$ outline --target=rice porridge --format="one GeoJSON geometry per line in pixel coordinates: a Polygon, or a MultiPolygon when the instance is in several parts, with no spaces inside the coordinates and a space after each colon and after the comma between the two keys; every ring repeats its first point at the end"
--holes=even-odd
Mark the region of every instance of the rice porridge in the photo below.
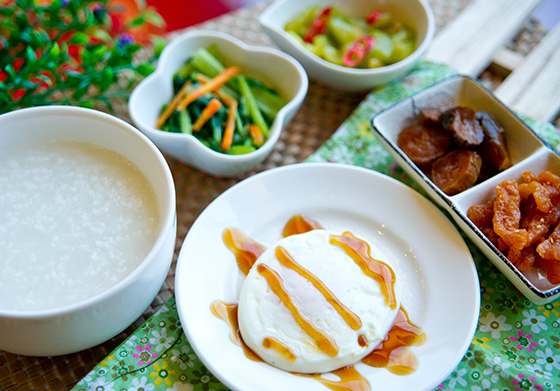
{"type": "Polygon", "coordinates": [[[89,143],[61,140],[54,140],[24,146],[0,154],[0,310],[27,311],[46,310],[74,304],[101,293],[126,277],[141,263],[154,245],[160,225],[159,212],[154,193],[144,175],[128,160],[115,152],[89,143]]]}

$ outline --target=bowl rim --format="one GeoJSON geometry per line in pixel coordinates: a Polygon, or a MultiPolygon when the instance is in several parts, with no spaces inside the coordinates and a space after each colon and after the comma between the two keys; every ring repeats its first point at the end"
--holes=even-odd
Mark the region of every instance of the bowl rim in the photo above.
{"type": "Polygon", "coordinates": [[[538,288],[498,250],[482,232],[464,213],[460,211],[451,197],[447,195],[432,182],[410,159],[400,148],[377,127],[375,121],[377,117],[410,100],[414,101],[415,97],[421,94],[429,93],[431,90],[435,90],[444,83],[448,83],[460,79],[467,80],[473,83],[483,90],[487,95],[501,106],[527,130],[543,143],[543,146],[550,150],[557,155],[560,155],[550,144],[539,135],[522,119],[510,108],[497,98],[494,93],[479,80],[476,78],[468,75],[458,74],[442,80],[423,90],[413,94],[406,98],[382,110],[373,117],[370,122],[377,136],[381,137],[391,148],[393,152],[399,155],[422,179],[424,183],[430,187],[456,216],[461,219],[466,226],[487,246],[489,250],[509,268],[513,273],[534,295],[540,299],[548,299],[560,296],[560,285],[547,290],[542,290],[538,288]]]}
{"type": "Polygon", "coordinates": [[[20,109],[0,115],[0,124],[5,120],[20,120],[32,116],[44,117],[49,116],[77,116],[89,120],[94,120],[111,124],[120,128],[127,133],[143,142],[151,151],[158,161],[165,177],[169,194],[169,207],[167,212],[160,210],[160,229],[153,245],[149,252],[133,271],[127,274],[124,278],[108,289],[98,294],[73,304],[44,310],[27,311],[7,310],[0,307],[0,318],[23,319],[46,319],[75,313],[100,304],[111,296],[132,283],[138,275],[142,274],[149,264],[153,262],[155,256],[162,248],[169,231],[175,225],[176,205],[175,189],[172,175],[165,159],[152,141],[131,125],[117,117],[97,110],[72,106],[52,105],[50,106],[40,106],[20,109]]]}
{"type": "MultiPolygon", "coordinates": [[[[275,0],[259,15],[258,20],[262,27],[272,30],[281,37],[295,49],[299,55],[303,56],[308,60],[322,67],[328,69],[332,74],[336,73],[355,77],[380,75],[405,67],[409,66],[417,60],[425,51],[431,43],[435,33],[435,18],[431,7],[426,0],[413,0],[420,4],[424,10],[427,22],[427,28],[425,37],[415,50],[410,55],[398,62],[378,68],[352,68],[334,64],[327,61],[305,49],[299,42],[282,28],[278,27],[273,21],[275,12],[282,7],[287,7],[291,3],[300,0],[275,0]]],[[[328,3],[328,1],[322,0],[315,0],[319,3],[328,3]]]]}
{"type": "Polygon", "coordinates": [[[250,45],[228,34],[219,31],[207,30],[194,30],[176,36],[163,50],[155,71],[139,83],[132,92],[128,105],[130,114],[133,121],[141,130],[171,140],[186,140],[205,152],[209,158],[239,163],[250,161],[263,154],[267,155],[279,138],[285,122],[286,113],[299,105],[306,96],[309,83],[307,74],[301,64],[289,55],[277,49],[258,45],[250,45]],[[215,151],[206,146],[192,134],[170,133],[162,131],[144,123],[137,118],[136,113],[137,102],[140,98],[142,89],[152,78],[174,76],[165,74],[163,65],[174,50],[178,50],[183,42],[202,37],[209,37],[213,39],[225,41],[229,45],[235,46],[243,52],[251,53],[262,53],[280,58],[293,66],[299,75],[297,92],[279,111],[270,127],[272,131],[264,144],[254,151],[239,155],[231,155],[215,151]]]}

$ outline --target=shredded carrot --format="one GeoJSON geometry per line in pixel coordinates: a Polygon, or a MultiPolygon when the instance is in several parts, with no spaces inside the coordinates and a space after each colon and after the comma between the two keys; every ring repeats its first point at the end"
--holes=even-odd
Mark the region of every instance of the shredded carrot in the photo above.
{"type": "MultiPolygon", "coordinates": [[[[236,100],[228,94],[224,92],[219,88],[218,89],[211,91],[213,92],[224,102],[227,107],[231,107],[232,103],[236,100]]],[[[204,75],[200,74],[197,74],[196,78],[199,83],[204,84],[209,83],[210,79],[204,75]]]]}
{"type": "Polygon", "coordinates": [[[264,140],[263,134],[261,129],[256,125],[251,123],[250,125],[249,123],[249,132],[255,146],[259,147],[263,144],[264,140]]]}
{"type": "Polygon", "coordinates": [[[183,100],[187,93],[188,88],[193,84],[189,81],[184,84],[180,90],[174,97],[171,102],[160,116],[155,126],[156,129],[159,129],[167,120],[171,115],[179,103],[179,102],[183,100]]]}
{"type": "Polygon", "coordinates": [[[192,102],[210,92],[218,89],[232,78],[239,74],[241,72],[241,68],[236,66],[228,68],[216,76],[207,83],[200,86],[195,89],[185,97],[178,107],[179,111],[187,107],[192,102]]]}
{"type": "Polygon", "coordinates": [[[235,122],[237,111],[238,104],[236,100],[232,100],[230,103],[228,116],[226,126],[225,128],[221,145],[221,150],[225,152],[229,150],[232,144],[235,127],[235,122]]]}
{"type": "Polygon", "coordinates": [[[199,131],[206,122],[215,115],[222,106],[221,102],[217,99],[213,98],[209,103],[203,110],[200,115],[192,126],[192,131],[199,131]]]}

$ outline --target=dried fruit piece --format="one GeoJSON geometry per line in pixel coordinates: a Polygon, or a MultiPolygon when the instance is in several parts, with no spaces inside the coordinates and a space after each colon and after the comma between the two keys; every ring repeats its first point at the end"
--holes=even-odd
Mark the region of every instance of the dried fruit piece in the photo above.
{"type": "Polygon", "coordinates": [[[455,143],[460,148],[465,148],[474,147],[482,143],[484,136],[483,130],[479,122],[476,118],[475,113],[470,107],[454,107],[442,113],[439,118],[445,130],[450,132],[455,143]]]}
{"type": "Polygon", "coordinates": [[[560,193],[560,177],[554,174],[549,171],[545,171],[538,176],[537,179],[540,183],[548,185],[553,188],[560,193]]]}
{"type": "Polygon", "coordinates": [[[545,184],[541,184],[540,182],[535,181],[528,183],[523,183],[518,186],[521,198],[524,199],[532,194],[539,210],[543,212],[549,212],[552,207],[551,195],[553,194],[553,188],[545,184]]]}
{"type": "Polygon", "coordinates": [[[531,246],[522,250],[511,248],[508,253],[507,258],[521,271],[526,271],[531,270],[535,261],[535,255],[534,248],[531,246]]]}
{"type": "Polygon", "coordinates": [[[496,199],[494,203],[494,213],[493,222],[494,230],[504,241],[508,246],[515,249],[522,250],[528,243],[528,235],[527,230],[519,228],[521,217],[520,205],[521,201],[517,183],[512,180],[507,180],[496,186],[496,199]]]}
{"type": "Polygon", "coordinates": [[[538,180],[538,176],[535,174],[531,172],[527,171],[528,172],[524,172],[521,177],[521,181],[525,183],[529,183],[533,181],[537,181],[538,180]]]}
{"type": "Polygon", "coordinates": [[[538,207],[534,199],[528,198],[522,204],[522,214],[521,227],[528,232],[528,242],[526,245],[532,245],[545,237],[551,227],[557,224],[560,220],[560,204],[558,198],[552,200],[553,207],[547,212],[542,212],[538,207]]]}
{"type": "Polygon", "coordinates": [[[448,195],[455,195],[469,188],[476,183],[482,162],[481,158],[475,151],[461,150],[455,150],[436,160],[432,166],[432,179],[437,186],[448,195]]]}
{"type": "Polygon", "coordinates": [[[548,238],[539,244],[536,248],[537,253],[543,258],[547,260],[553,260],[560,261],[560,224],[555,226],[555,228],[548,238]]]}
{"type": "Polygon", "coordinates": [[[524,172],[521,178],[524,183],[517,185],[513,180],[505,181],[496,187],[497,198],[482,205],[476,205],[469,208],[467,215],[481,230],[484,234],[519,270],[524,271],[539,268],[546,270],[548,281],[552,284],[560,284],[560,177],[547,171],[538,176],[530,172],[524,172]],[[494,207],[492,221],[492,228],[488,226],[489,205],[493,202],[494,207]],[[553,231],[549,234],[551,227],[555,227],[553,231]]]}
{"type": "Polygon", "coordinates": [[[484,111],[479,111],[476,115],[484,134],[483,140],[480,146],[480,152],[486,162],[493,168],[498,171],[501,171],[511,167],[511,161],[507,150],[506,141],[504,135],[504,130],[495,118],[490,114],[484,111]]]}
{"type": "Polygon", "coordinates": [[[467,217],[480,229],[492,226],[492,220],[494,212],[493,205],[495,200],[491,200],[484,204],[471,206],[467,211],[467,217]]]}
{"type": "Polygon", "coordinates": [[[450,135],[442,129],[438,127],[426,125],[413,125],[402,130],[398,137],[397,144],[410,159],[418,166],[426,166],[430,164],[436,159],[444,155],[448,149],[451,143],[450,135]]]}

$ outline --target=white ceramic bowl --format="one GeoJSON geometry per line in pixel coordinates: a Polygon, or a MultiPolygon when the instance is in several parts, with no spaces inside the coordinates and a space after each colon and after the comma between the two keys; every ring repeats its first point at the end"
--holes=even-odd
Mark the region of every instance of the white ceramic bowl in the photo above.
{"type": "Polygon", "coordinates": [[[513,179],[518,183],[524,171],[531,171],[537,175],[548,170],[560,176],[560,156],[549,145],[544,143],[524,122],[501,102],[481,82],[467,76],[457,76],[441,82],[392,106],[376,115],[373,120],[373,126],[381,142],[408,174],[418,182],[434,201],[449,212],[456,222],[497,268],[528,298],[539,305],[560,298],[560,285],[551,285],[539,271],[521,272],[495,247],[467,216],[467,211],[471,206],[482,204],[495,197],[495,186],[505,180],[513,179]],[[494,115],[503,127],[512,166],[490,178],[454,196],[448,196],[435,185],[408,157],[397,145],[398,134],[411,122],[415,108],[429,107],[450,108],[456,106],[467,106],[476,111],[484,110],[494,115]]]}
{"type": "Polygon", "coordinates": [[[171,156],[182,161],[188,165],[215,176],[234,177],[250,170],[266,158],[271,152],[278,139],[283,128],[293,117],[299,108],[307,92],[308,80],[304,69],[291,57],[277,50],[264,47],[249,46],[235,38],[223,33],[212,31],[194,31],[179,36],[170,42],[163,51],[155,72],[140,83],[134,90],[129,101],[129,111],[134,124],[162,150],[171,156]],[[223,58],[233,65],[241,66],[244,73],[276,89],[288,102],[278,113],[271,127],[268,140],[256,151],[242,155],[229,155],[216,152],[208,148],[192,135],[165,132],[154,128],[162,106],[170,101],[173,95],[172,78],[174,74],[185,62],[195,49],[216,45],[223,58]]]}
{"type": "Polygon", "coordinates": [[[310,79],[320,81],[327,85],[340,90],[352,92],[366,91],[394,80],[409,70],[421,56],[429,45],[433,37],[435,29],[435,20],[428,2],[424,0],[277,0],[270,5],[259,17],[260,24],[276,45],[299,61],[305,67],[310,79]],[[396,19],[414,29],[417,34],[417,46],[415,51],[409,56],[403,60],[394,64],[374,69],[354,69],[333,64],[315,55],[306,49],[284,30],[284,26],[309,6],[318,4],[337,6],[350,15],[367,15],[375,8],[393,13],[396,19]]]}
{"type": "Polygon", "coordinates": [[[175,190],[170,170],[160,151],[143,135],[136,129],[118,118],[98,111],[75,107],[59,106],[47,106],[14,111],[0,116],[0,153],[33,142],[62,139],[86,142],[101,146],[118,153],[132,162],[147,179],[154,191],[160,214],[160,223],[158,236],[150,252],[135,270],[114,286],[98,295],[76,304],[56,309],[28,312],[0,310],[0,349],[17,354],[37,356],[47,356],[71,353],[92,347],[113,337],[129,326],[145,311],[159,291],[170,267],[175,244],[176,234],[175,190]]]}

